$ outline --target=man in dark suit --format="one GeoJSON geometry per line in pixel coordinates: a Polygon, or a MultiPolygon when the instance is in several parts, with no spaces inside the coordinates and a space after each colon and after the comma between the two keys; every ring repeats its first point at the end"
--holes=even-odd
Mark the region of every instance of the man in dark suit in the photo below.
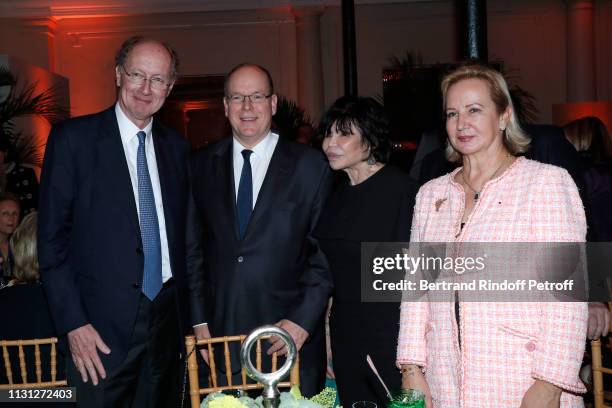
{"type": "Polygon", "coordinates": [[[123,44],[116,57],[117,104],[102,112],[69,120],[53,128],[47,146],[41,179],[38,246],[41,275],[55,325],[59,334],[67,334],[70,351],[67,361],[67,376],[69,383],[76,386],[79,405],[89,407],[168,407],[177,405],[179,393],[181,329],[191,326],[188,318],[185,240],[190,191],[188,175],[188,144],[181,136],[153,120],[152,116],[161,108],[174,83],[178,62],[176,55],[168,45],[134,36],[123,44]]]}
{"type": "MultiPolygon", "coordinates": [[[[204,294],[198,314],[193,319],[204,324],[195,327],[196,336],[200,338],[247,333],[260,325],[275,324],[287,330],[301,350],[300,375],[301,389],[307,396],[319,392],[324,384],[325,356],[323,315],[331,289],[331,281],[326,260],[312,234],[331,184],[330,168],[321,154],[312,148],[284,140],[270,130],[277,103],[270,74],[264,68],[251,64],[242,64],[231,70],[226,79],[224,105],[234,136],[222,140],[204,149],[194,157],[192,172],[198,183],[194,185],[194,198],[202,229],[200,236],[204,253],[202,262],[193,261],[190,266],[204,276],[204,294]]],[[[275,341],[268,351],[285,350],[281,341],[275,341]]],[[[232,370],[238,373],[241,367],[233,360],[232,370]]]]}

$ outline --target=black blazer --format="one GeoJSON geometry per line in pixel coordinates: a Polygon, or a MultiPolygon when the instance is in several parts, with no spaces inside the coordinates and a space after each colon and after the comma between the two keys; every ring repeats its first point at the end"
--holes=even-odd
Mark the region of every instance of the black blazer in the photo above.
{"type": "MultiPolygon", "coordinates": [[[[203,244],[203,263],[192,262],[191,267],[203,271],[204,283],[203,299],[195,321],[208,322],[212,336],[246,333],[260,325],[274,323],[285,318],[297,323],[311,334],[310,343],[316,342],[317,353],[311,357],[324,359],[321,334],[323,325],[323,315],[332,286],[327,261],[312,233],[331,186],[331,174],[328,164],[321,153],[309,147],[279,139],[268,168],[243,240],[239,240],[233,170],[232,138],[226,138],[196,153],[192,161],[195,206],[202,228],[200,239],[203,244]]],[[[309,355],[308,343],[302,350],[302,356],[309,355]]]]}
{"type": "MultiPolygon", "coordinates": [[[[123,359],[127,351],[140,297],[144,259],[136,204],[115,113],[114,106],[102,112],[69,120],[54,127],[49,136],[41,178],[38,239],[41,276],[57,331],[61,335],[90,322],[111,349],[111,355],[100,354],[107,371],[117,366],[123,359]]],[[[186,293],[185,262],[185,229],[190,195],[188,173],[188,144],[183,137],[154,121],[153,130],[154,145],[162,195],[171,267],[179,294],[177,307],[182,318],[183,330],[190,326],[186,293]]]]}

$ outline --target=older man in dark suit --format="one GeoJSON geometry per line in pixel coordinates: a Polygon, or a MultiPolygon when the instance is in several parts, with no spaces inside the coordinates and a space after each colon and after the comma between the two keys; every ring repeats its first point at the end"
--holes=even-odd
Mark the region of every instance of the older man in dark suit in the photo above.
{"type": "MultiPolygon", "coordinates": [[[[196,260],[190,265],[204,276],[204,294],[199,313],[195,318],[203,324],[195,328],[198,338],[246,333],[262,324],[277,324],[288,331],[301,351],[300,379],[302,391],[308,396],[320,391],[324,383],[325,359],[323,315],[331,289],[331,281],[326,260],[312,234],[330,187],[330,170],[322,154],[309,147],[284,140],[270,130],[277,103],[270,74],[262,67],[251,64],[241,64],[227,75],[224,100],[225,112],[233,131],[233,137],[222,140],[198,153],[193,159],[194,195],[198,215],[202,226],[201,241],[204,252],[203,265],[196,260]]],[[[283,350],[283,344],[277,341],[268,350],[283,350]]],[[[239,372],[240,366],[234,363],[232,370],[239,372]]]]}
{"type": "Polygon", "coordinates": [[[188,143],[181,136],[153,120],[152,116],[160,109],[173,86],[178,62],[174,52],[168,45],[134,36],[123,44],[116,57],[117,104],[102,112],[73,119],[54,127],[48,141],[41,179],[38,246],[41,275],[57,331],[67,336],[71,352],[67,362],[67,376],[70,384],[77,386],[78,405],[89,407],[168,407],[178,405],[182,330],[192,325],[188,318],[187,291],[185,243],[188,207],[191,195],[188,174],[188,143]]]}

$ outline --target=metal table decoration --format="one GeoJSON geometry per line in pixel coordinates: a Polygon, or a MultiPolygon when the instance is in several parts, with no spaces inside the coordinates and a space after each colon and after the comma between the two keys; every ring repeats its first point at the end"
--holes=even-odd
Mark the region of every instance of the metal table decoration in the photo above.
{"type": "Polygon", "coordinates": [[[297,349],[295,343],[287,331],[276,326],[269,325],[257,328],[250,333],[245,340],[241,348],[240,357],[242,366],[245,367],[247,375],[264,386],[262,394],[263,404],[265,408],[278,408],[280,401],[280,393],[277,387],[278,383],[290,372],[297,359],[297,349]],[[285,362],[277,371],[269,373],[262,373],[255,368],[250,358],[251,348],[262,336],[273,335],[280,337],[285,343],[288,350],[285,362]]]}

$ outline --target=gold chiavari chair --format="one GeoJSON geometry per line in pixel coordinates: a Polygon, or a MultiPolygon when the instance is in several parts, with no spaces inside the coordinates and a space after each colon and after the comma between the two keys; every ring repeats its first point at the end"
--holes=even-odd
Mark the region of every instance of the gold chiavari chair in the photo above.
{"type": "MultiPolygon", "coordinates": [[[[186,336],[185,341],[186,346],[190,397],[192,407],[199,407],[201,402],[201,397],[210,393],[228,390],[244,390],[263,389],[262,383],[247,383],[247,377],[246,370],[242,367],[241,376],[241,380],[239,384],[233,384],[230,347],[230,343],[237,343],[242,344],[247,336],[245,335],[237,335],[198,340],[193,336],[186,336]],[[210,368],[209,382],[209,386],[204,388],[200,388],[198,373],[198,360],[196,355],[199,347],[205,347],[208,351],[210,368]],[[225,380],[224,383],[229,384],[220,386],[217,376],[217,370],[215,358],[215,352],[220,352],[219,347],[223,348],[225,380]]],[[[262,358],[271,358],[271,372],[275,371],[279,368],[277,362],[277,352],[270,356],[262,352],[262,348],[261,341],[270,337],[268,336],[258,340],[256,344],[256,357],[255,366],[258,371],[262,371],[262,358]]],[[[290,373],[289,380],[278,384],[279,387],[291,387],[295,385],[299,386],[299,356],[295,364],[290,373]]]]}
{"type": "MultiPolygon", "coordinates": [[[[603,382],[603,374],[612,375],[612,367],[604,367],[603,364],[602,350],[601,346],[602,342],[601,339],[591,341],[592,366],[593,378],[594,408],[612,408],[612,405],[605,404],[604,399],[605,392],[603,382]]],[[[612,315],[612,302],[608,302],[608,306],[612,315]]],[[[610,326],[610,331],[612,334],[612,320],[610,326]]]]}
{"type": "Polygon", "coordinates": [[[0,340],[0,346],[4,361],[4,367],[8,383],[6,384],[0,384],[0,389],[33,388],[67,386],[66,380],[57,380],[57,355],[56,348],[57,338],[53,337],[52,338],[20,340],[0,340]],[[42,346],[49,346],[50,357],[49,362],[50,375],[48,379],[43,380],[43,367],[41,361],[41,350],[42,346]],[[35,379],[28,378],[26,350],[33,347],[34,353],[35,375],[35,379]],[[19,373],[21,378],[20,382],[16,381],[17,374],[12,371],[13,366],[10,356],[14,353],[10,353],[10,349],[16,349],[19,363],[19,373]]]}

